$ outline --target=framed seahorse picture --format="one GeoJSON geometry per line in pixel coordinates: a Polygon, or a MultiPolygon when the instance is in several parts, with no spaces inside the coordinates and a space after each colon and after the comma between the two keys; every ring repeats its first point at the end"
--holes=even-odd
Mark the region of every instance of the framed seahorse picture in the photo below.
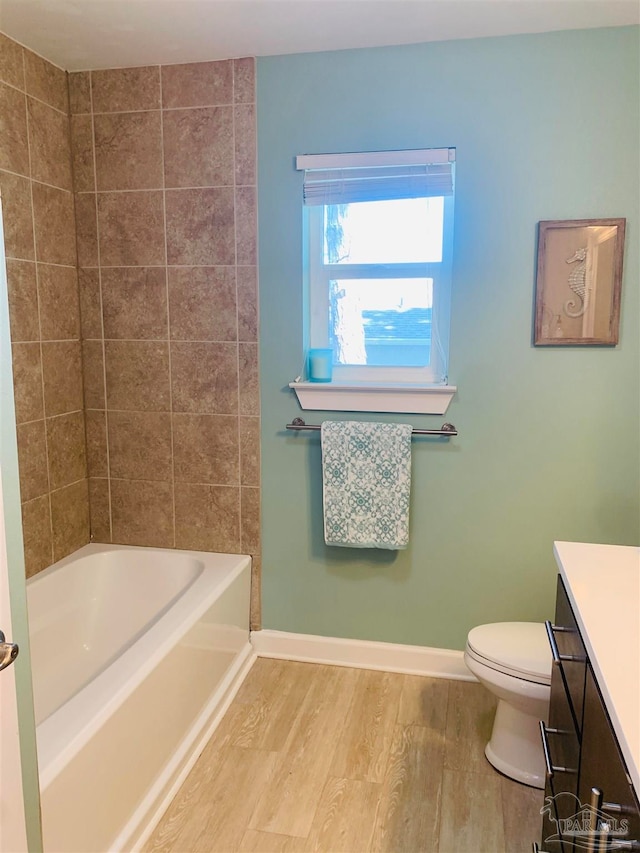
{"type": "Polygon", "coordinates": [[[618,343],[624,242],[626,220],[622,218],[540,221],[538,228],[538,237],[534,345],[546,346],[575,345],[595,345],[614,346],[618,343]]]}

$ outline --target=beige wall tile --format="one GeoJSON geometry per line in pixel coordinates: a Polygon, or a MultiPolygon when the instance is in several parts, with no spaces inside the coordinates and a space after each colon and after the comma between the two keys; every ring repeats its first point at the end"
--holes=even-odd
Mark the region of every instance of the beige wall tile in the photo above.
{"type": "Polygon", "coordinates": [[[190,341],[235,341],[237,337],[236,284],[233,267],[188,267],[186,268],[168,268],[169,303],[171,323],[170,334],[172,339],[190,341]]]}
{"type": "Polygon", "coordinates": [[[69,120],[67,115],[30,97],[27,100],[29,127],[29,139],[31,163],[31,176],[33,180],[40,181],[70,191],[72,187],[72,180],[69,133],[69,120]]]}
{"type": "Polygon", "coordinates": [[[95,181],[93,140],[93,124],[91,115],[84,114],[82,115],[71,115],[70,120],[70,136],[72,160],[73,188],[75,192],[94,192],[96,188],[95,181]]]}
{"type": "Polygon", "coordinates": [[[48,494],[22,504],[22,516],[25,562],[26,578],[31,577],[48,566],[53,562],[53,549],[51,525],[50,496],[48,494]]]}
{"type": "Polygon", "coordinates": [[[193,107],[232,103],[233,70],[232,62],[228,60],[162,66],[162,91],[163,107],[193,107]]]}
{"type": "Polygon", "coordinates": [[[223,485],[237,485],[239,481],[239,465],[238,422],[236,416],[173,414],[174,456],[175,482],[208,483],[223,485]]]}
{"type": "Polygon", "coordinates": [[[257,270],[255,266],[238,266],[237,271],[238,326],[238,340],[243,341],[258,341],[258,301],[257,270]]]}
{"type": "Polygon", "coordinates": [[[23,48],[17,43],[0,32],[0,80],[11,85],[24,90],[24,77],[23,48]]]}
{"type": "Polygon", "coordinates": [[[13,373],[16,420],[17,424],[44,418],[43,397],[43,383],[40,343],[17,343],[12,346],[13,373]]]}
{"type": "Polygon", "coordinates": [[[143,411],[169,411],[170,392],[168,343],[159,342],[139,341],[107,341],[105,345],[107,396],[108,409],[143,411]]]}
{"type": "Polygon", "coordinates": [[[248,554],[259,553],[261,549],[260,510],[260,490],[257,488],[242,486],[241,491],[241,551],[248,554]]]}
{"type": "Polygon", "coordinates": [[[260,411],[258,356],[258,345],[251,343],[240,343],[239,348],[239,414],[244,415],[259,415],[260,411]]]}
{"type": "Polygon", "coordinates": [[[106,405],[104,358],[103,342],[99,340],[82,341],[83,386],[84,404],[87,409],[105,409],[106,405]]]}
{"type": "Polygon", "coordinates": [[[166,271],[164,267],[142,267],[140,268],[118,268],[104,269],[102,273],[102,296],[104,327],[104,334],[106,339],[168,339],[166,271]]]}
{"type": "Polygon", "coordinates": [[[28,423],[22,424],[17,427],[17,437],[21,501],[26,502],[48,493],[49,487],[45,423],[42,419],[28,423]]]}
{"type": "Polygon", "coordinates": [[[21,261],[8,259],[6,263],[10,322],[12,341],[34,341],[39,339],[39,329],[38,302],[35,263],[28,261],[21,261]]]}
{"type": "Polygon", "coordinates": [[[235,106],[234,115],[235,161],[235,181],[237,185],[256,185],[256,123],[255,106],[250,104],[235,106]]]}
{"type": "Polygon", "coordinates": [[[27,93],[64,113],[68,113],[68,94],[66,72],[29,50],[24,50],[25,62],[25,80],[27,93]]]}
{"type": "Polygon", "coordinates": [[[81,268],[78,272],[79,296],[81,327],[81,335],[83,339],[97,339],[102,337],[102,320],[100,286],[99,270],[94,268],[81,268]]]}
{"type": "Polygon", "coordinates": [[[80,72],[72,72],[68,74],[69,99],[70,111],[72,115],[91,112],[91,87],[90,76],[91,72],[86,71],[80,72]]]}
{"type": "Polygon", "coordinates": [[[234,99],[235,103],[248,103],[255,102],[255,61],[253,57],[248,57],[233,60],[234,86],[234,99]]]}
{"type": "Polygon", "coordinates": [[[77,262],[74,207],[72,194],[64,190],[33,182],[32,187],[37,260],[41,262],[75,266],[77,262]]]}
{"type": "Polygon", "coordinates": [[[171,375],[173,411],[209,414],[237,414],[238,403],[237,345],[229,343],[199,343],[173,342],[171,352],[171,375]]]}
{"type": "Polygon", "coordinates": [[[171,495],[172,489],[170,483],[121,480],[111,479],[111,490],[112,537],[114,542],[121,544],[141,545],[154,547],[174,547],[172,502],[171,495]]]}
{"type": "MultiPolygon", "coordinates": [[[[14,342],[14,378],[17,420],[19,427],[21,485],[24,508],[26,569],[29,576],[49,565],[53,560],[88,542],[88,498],[86,486],[86,445],[83,413],[76,241],[68,115],[67,73],[0,35],[0,79],[23,90],[23,94],[0,85],[0,111],[5,119],[0,147],[0,167],[19,174],[0,172],[3,200],[11,323],[14,342]],[[66,485],[80,479],[80,487],[67,491],[66,485]]],[[[74,81],[74,110],[81,94],[74,81]]],[[[84,118],[85,134],[91,124],[84,118]]],[[[77,153],[76,168],[83,162],[77,153]]],[[[97,264],[97,251],[92,259],[97,264]]]]}
{"type": "Polygon", "coordinates": [[[241,471],[241,484],[247,486],[260,486],[260,419],[256,417],[240,417],[239,422],[239,427],[241,471]]]}
{"type": "Polygon", "coordinates": [[[55,340],[80,339],[80,323],[77,274],[75,267],[56,266],[39,263],[37,268],[38,278],[38,291],[40,310],[40,326],[42,340],[50,341],[55,340]]]}
{"type": "Polygon", "coordinates": [[[155,189],[162,187],[162,144],[161,115],[159,111],[119,113],[94,116],[96,182],[98,191],[114,190],[155,189]]]}
{"type": "Polygon", "coordinates": [[[158,66],[147,66],[143,67],[115,69],[96,71],[91,71],[93,110],[97,113],[156,109],[160,107],[160,72],[158,66]]]}
{"type": "Polygon", "coordinates": [[[0,83],[0,115],[2,119],[2,131],[0,135],[0,168],[23,175],[29,175],[29,158],[27,130],[26,100],[24,94],[9,86],[0,83]]]}
{"type": "Polygon", "coordinates": [[[98,267],[97,210],[97,195],[92,193],[75,194],[74,200],[75,204],[77,251],[77,260],[79,267],[98,267]]]}
{"type": "Polygon", "coordinates": [[[237,188],[235,193],[236,215],[236,247],[237,263],[241,265],[257,265],[257,218],[256,191],[255,187],[242,186],[237,188]]]}
{"type": "Polygon", "coordinates": [[[162,192],[158,191],[125,192],[98,193],[98,206],[99,240],[101,264],[105,266],[131,266],[160,265],[165,263],[165,247],[163,201],[162,192]]]}
{"type": "Polygon", "coordinates": [[[166,187],[195,187],[232,185],[234,169],[234,142],[233,109],[229,106],[163,111],[164,164],[165,182],[166,187]]]}
{"type": "Polygon", "coordinates": [[[86,479],[51,493],[51,512],[53,535],[53,555],[56,562],[89,542],[89,513],[88,482],[86,479]]]}
{"type": "Polygon", "coordinates": [[[63,342],[46,342],[42,344],[42,364],[44,392],[45,413],[47,417],[82,410],[83,406],[83,384],[81,350],[81,345],[79,341],[65,341],[63,342]]]}
{"type": "Polygon", "coordinates": [[[91,536],[93,541],[100,543],[108,543],[112,542],[111,535],[110,510],[109,484],[109,480],[93,478],[89,480],[90,527],[91,536]]]}
{"type": "MultiPolygon", "coordinates": [[[[188,547],[222,551],[259,550],[259,403],[257,377],[258,340],[256,255],[254,61],[246,60],[76,73],[69,75],[78,264],[78,295],[60,253],[67,251],[62,195],[46,198],[50,220],[52,207],[57,226],[47,233],[42,212],[48,188],[35,184],[38,260],[54,266],[41,266],[40,289],[44,347],[47,415],[63,406],[65,416],[47,420],[54,452],[49,464],[56,485],[79,470],[67,425],[80,423],[82,411],[65,408],[79,399],[64,360],[70,353],[53,349],[69,335],[78,335],[78,312],[63,310],[66,302],[79,305],[84,370],[85,452],[91,480],[77,491],[69,535],[56,530],[55,555],[63,554],[86,526],[87,499],[90,503],[93,539],[163,547],[188,547]],[[97,145],[99,193],[94,193],[94,126],[97,145]],[[174,466],[178,540],[174,542],[174,466]],[[161,152],[160,117],[164,122],[164,148],[161,152]],[[165,113],[160,113],[160,73],[165,113]],[[81,490],[85,492],[84,510],[78,509],[81,490]],[[244,485],[242,526],[240,480],[244,485]]],[[[32,265],[22,265],[13,271],[14,323],[36,341],[40,333],[32,265]]],[[[25,380],[21,412],[42,419],[42,369],[39,362],[40,343],[18,355],[25,380]]],[[[15,210],[23,221],[14,230],[15,257],[33,259],[29,184],[9,176],[15,210]]],[[[41,135],[41,180],[48,184],[61,164],[52,150],[56,129],[41,135]]],[[[31,89],[37,84],[49,105],[58,75],[45,64],[31,63],[31,89]]],[[[66,488],[53,490],[56,522],[74,507],[66,488]]],[[[31,566],[45,567],[51,560],[51,535],[47,547],[32,548],[31,566]]],[[[259,625],[259,584],[254,583],[252,621],[259,625]]],[[[55,123],[52,111],[33,101],[31,109],[55,123]]]]}
{"type": "Polygon", "coordinates": [[[235,263],[234,234],[234,207],[233,190],[229,187],[173,190],[166,191],[167,247],[168,263],[174,265],[227,265],[235,263]]]}
{"type": "Polygon", "coordinates": [[[50,486],[52,490],[59,489],[77,481],[86,478],[87,474],[84,413],[80,411],[65,415],[46,419],[47,443],[48,453],[50,486]]]}
{"type": "Polygon", "coordinates": [[[108,412],[109,463],[111,476],[116,478],[133,480],[170,481],[172,476],[172,458],[171,414],[167,413],[151,412],[117,412],[108,412]]]}
{"type": "Polygon", "coordinates": [[[30,260],[35,259],[34,244],[33,221],[30,181],[26,178],[0,171],[0,188],[2,197],[5,249],[6,257],[30,260]]]}
{"type": "Polygon", "coordinates": [[[175,490],[176,536],[176,547],[180,548],[231,553],[240,553],[239,488],[234,487],[199,485],[176,483],[175,490]]]}
{"type": "Polygon", "coordinates": [[[87,409],[85,413],[87,456],[87,466],[89,478],[100,478],[108,476],[109,470],[107,455],[107,429],[106,412],[102,410],[87,409]]]}

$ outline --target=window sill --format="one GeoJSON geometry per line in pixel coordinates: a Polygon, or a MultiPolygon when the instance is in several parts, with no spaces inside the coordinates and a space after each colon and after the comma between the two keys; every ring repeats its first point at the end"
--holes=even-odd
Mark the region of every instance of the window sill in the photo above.
{"type": "Polygon", "coordinates": [[[456,390],[456,386],[446,385],[429,385],[393,383],[337,382],[324,383],[297,381],[289,383],[289,387],[296,393],[301,409],[308,410],[400,413],[435,414],[445,414],[456,390]]]}

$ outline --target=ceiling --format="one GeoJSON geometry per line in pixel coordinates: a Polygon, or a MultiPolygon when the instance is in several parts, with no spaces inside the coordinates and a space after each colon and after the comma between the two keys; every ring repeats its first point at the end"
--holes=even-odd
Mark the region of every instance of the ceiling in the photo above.
{"type": "Polygon", "coordinates": [[[0,0],[0,30],[68,71],[184,62],[414,43],[452,39],[635,24],[640,23],[640,0],[0,0]]]}

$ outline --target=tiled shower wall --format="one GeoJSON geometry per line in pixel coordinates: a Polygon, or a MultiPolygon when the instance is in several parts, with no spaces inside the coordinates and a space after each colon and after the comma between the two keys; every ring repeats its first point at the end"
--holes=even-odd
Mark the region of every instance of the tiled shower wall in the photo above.
{"type": "Polygon", "coordinates": [[[239,60],[74,73],[69,75],[74,186],[76,211],[92,536],[98,541],[251,554],[254,558],[254,627],[259,609],[259,412],[257,330],[255,98],[254,60],[239,60]]]}
{"type": "Polygon", "coordinates": [[[89,524],[75,234],[69,138],[67,81],[65,72],[0,34],[0,171],[7,266],[26,571],[31,576],[89,541],[89,524]]]}
{"type": "Polygon", "coordinates": [[[69,74],[61,70],[0,34],[0,182],[3,202],[27,575],[32,575],[89,541],[90,531],[96,541],[250,553],[254,559],[252,622],[259,625],[260,556],[255,171],[255,88],[253,59],[69,74]],[[69,105],[73,154],[69,142],[69,105]]]}

